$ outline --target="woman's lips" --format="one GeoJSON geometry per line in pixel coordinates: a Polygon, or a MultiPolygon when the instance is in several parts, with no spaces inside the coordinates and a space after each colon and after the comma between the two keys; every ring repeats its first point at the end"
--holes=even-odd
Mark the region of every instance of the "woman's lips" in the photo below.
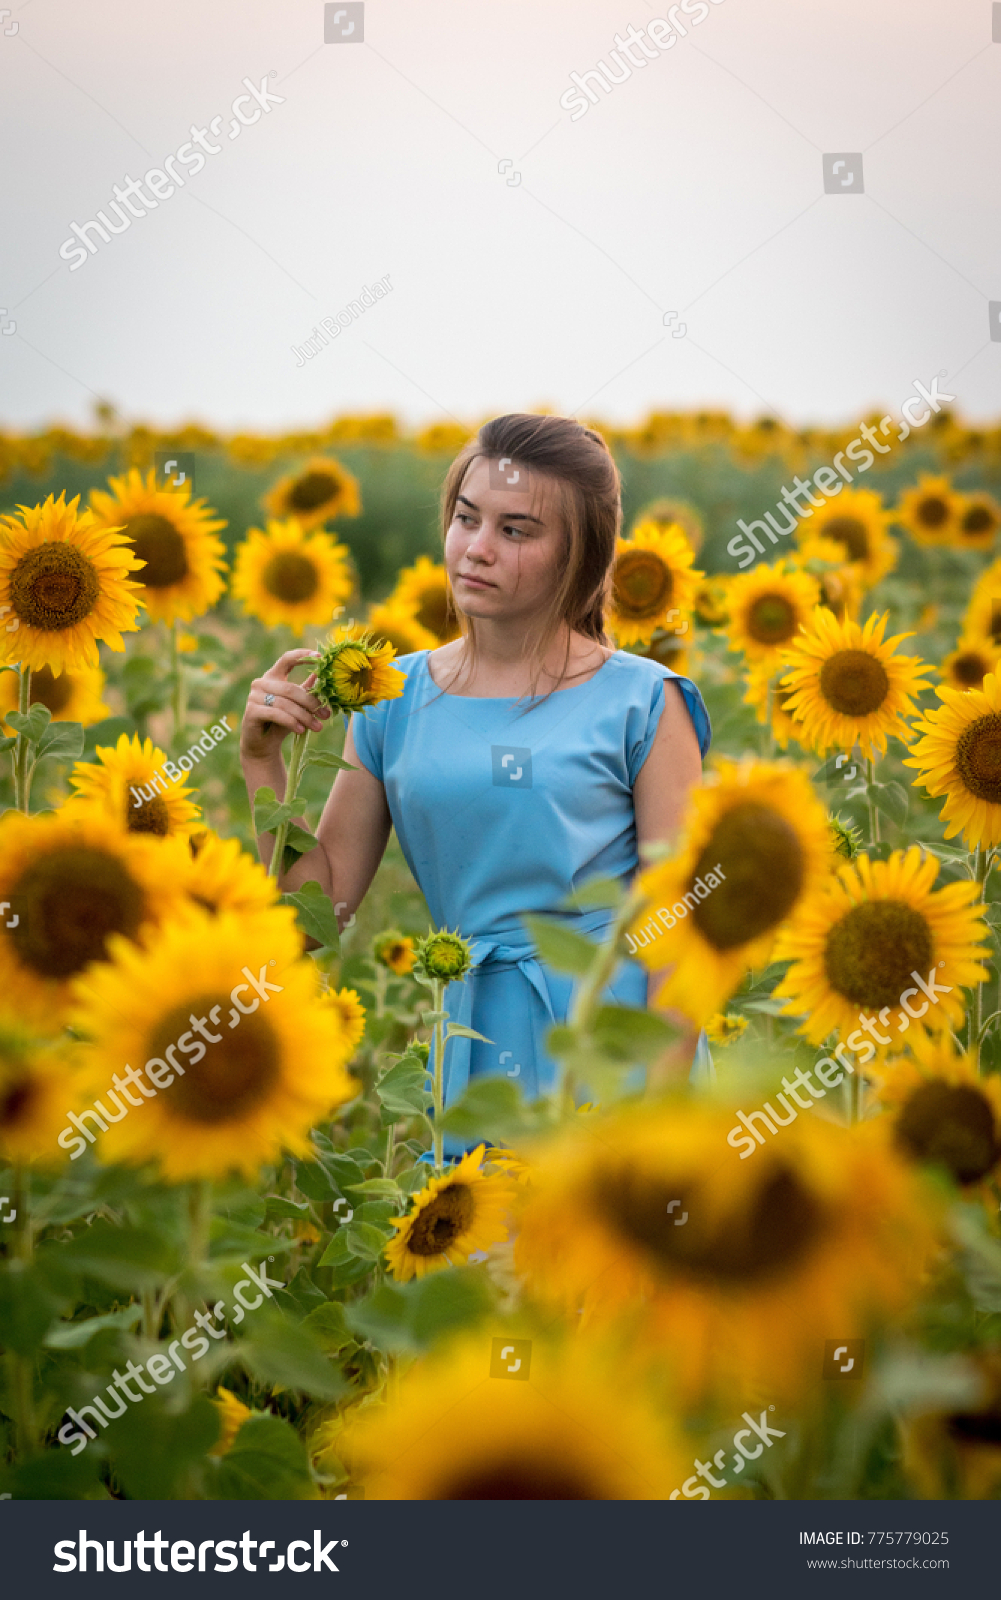
{"type": "Polygon", "coordinates": [[[472,587],[485,589],[496,586],[492,582],[469,575],[459,574],[457,580],[467,584],[472,587]]]}

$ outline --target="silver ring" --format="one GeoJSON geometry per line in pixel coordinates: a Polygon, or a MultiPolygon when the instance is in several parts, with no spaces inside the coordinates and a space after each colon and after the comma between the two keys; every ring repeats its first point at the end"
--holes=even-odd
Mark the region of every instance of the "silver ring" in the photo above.
{"type": "Polygon", "coordinates": [[[264,696],[264,705],[270,707],[275,703],[275,695],[270,693],[264,696]]]}

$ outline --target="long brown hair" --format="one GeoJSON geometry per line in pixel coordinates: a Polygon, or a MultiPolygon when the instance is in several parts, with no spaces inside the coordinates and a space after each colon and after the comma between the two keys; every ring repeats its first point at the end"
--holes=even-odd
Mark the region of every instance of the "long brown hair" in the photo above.
{"type": "MultiPolygon", "coordinates": [[[[489,420],[453,461],[443,484],[441,507],[443,541],[454,518],[460,489],[470,465],[478,459],[505,459],[555,482],[564,542],[556,566],[557,579],[550,606],[533,651],[533,696],[546,654],[563,625],[607,648],[612,644],[605,633],[604,616],[616,543],[622,520],[620,475],[602,436],[568,417],[514,413],[489,420]]],[[[457,616],[464,638],[463,659],[455,677],[472,665],[476,636],[467,619],[457,616]]],[[[566,657],[557,684],[562,684],[568,676],[571,637],[568,633],[566,657]]],[[[450,609],[456,614],[449,594],[450,609]]]]}

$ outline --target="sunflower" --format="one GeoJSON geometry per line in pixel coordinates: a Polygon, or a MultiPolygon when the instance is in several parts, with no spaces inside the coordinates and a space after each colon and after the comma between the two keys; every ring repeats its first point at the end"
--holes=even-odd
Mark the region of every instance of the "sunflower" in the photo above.
{"type": "Polygon", "coordinates": [[[57,676],[67,670],[98,666],[98,640],[118,651],[124,651],[123,631],[137,631],[140,585],[130,577],[140,566],[123,531],[103,528],[89,511],[78,513],[79,495],[68,503],[62,493],[57,501],[51,494],[42,505],[18,508],[19,516],[0,516],[0,618],[7,619],[0,631],[0,657],[33,668],[47,668],[57,676]]]}
{"type": "Polygon", "coordinates": [[[338,1011],[321,1003],[314,967],[303,959],[293,908],[281,906],[259,913],[191,913],[152,934],[144,950],[118,939],[111,941],[111,959],[75,981],[73,1025],[86,1040],[84,1072],[94,1093],[107,1096],[107,1079],[114,1063],[130,1063],[146,1072],[158,1092],[141,1103],[141,1116],[125,1115],[100,1136],[102,1158],[140,1165],[157,1158],[167,1182],[239,1172],[251,1178],[286,1151],[303,1158],[310,1152],[309,1128],[357,1093],[357,1085],[345,1071],[350,1044],[338,1011]]]}
{"type": "Polygon", "coordinates": [[[795,720],[788,708],[788,703],[793,691],[773,681],[775,674],[770,664],[766,662],[752,665],[747,669],[747,688],[742,702],[755,708],[756,721],[765,725],[768,716],[769,694],[771,689],[771,731],[776,742],[782,750],[787,749],[790,740],[799,740],[803,725],[795,720]]]}
{"type": "Polygon", "coordinates": [[[894,520],[906,529],[917,543],[927,546],[956,544],[962,497],[953,491],[948,478],[921,473],[917,486],[904,492],[894,512],[894,520]]]}
{"type": "Polygon", "coordinates": [[[845,548],[834,539],[811,536],[803,539],[796,554],[796,562],[816,577],[820,591],[819,603],[834,613],[838,620],[857,619],[861,604],[863,589],[859,568],[845,559],[845,548]]]}
{"type": "MultiPolygon", "coordinates": [[[[640,887],[664,926],[638,950],[638,958],[654,971],[673,966],[656,999],[659,1005],[673,1006],[699,1024],[719,1009],[749,968],[766,966],[778,928],[828,871],[829,842],[826,816],[805,775],[785,765],[723,761],[707,784],[691,792],[685,823],[685,840],[675,856],[641,874],[640,887]]],[[[655,918],[642,914],[645,930],[656,926],[655,918]]]]}
{"type": "Polygon", "coordinates": [[[220,1425],[220,1436],[208,1453],[212,1457],[222,1457],[228,1453],[243,1425],[254,1413],[229,1390],[220,1387],[211,1401],[219,1413],[220,1425]]]}
{"type": "Polygon", "coordinates": [[[398,976],[405,976],[412,971],[417,959],[414,940],[394,930],[388,930],[377,936],[373,943],[372,951],[375,961],[386,967],[398,976]]]}
{"type": "Polygon", "coordinates": [[[990,673],[997,673],[1001,658],[1001,645],[989,639],[985,640],[964,634],[957,643],[956,649],[945,657],[939,670],[951,688],[964,692],[969,689],[982,689],[984,678],[990,673]]]}
{"type": "Polygon", "coordinates": [[[682,528],[650,518],[638,521],[629,540],[617,539],[608,620],[609,627],[620,645],[647,644],[657,629],[669,629],[672,623],[687,620],[692,608],[696,584],[705,574],[692,567],[694,553],[682,528]]]}
{"type": "Polygon", "coordinates": [[[874,491],[845,488],[834,498],[812,512],[811,519],[800,521],[795,531],[797,543],[802,545],[818,538],[834,541],[843,547],[843,558],[857,567],[864,588],[871,588],[897,564],[897,543],[885,531],[894,514],[882,509],[882,496],[874,491]]]}
{"type": "Polygon", "coordinates": [[[731,1405],[734,1393],[799,1399],[820,1375],[824,1345],[835,1333],[858,1333],[909,1303],[935,1243],[931,1191],[868,1125],[850,1131],[804,1115],[758,1145],[730,1110],[678,1098],[571,1121],[540,1153],[522,1216],[514,1258],[530,1292],[573,1317],[582,1307],[586,1328],[617,1322],[638,1350],[649,1345],[672,1371],[684,1396],[693,1400],[713,1393],[731,1405]],[[736,1152],[748,1140],[752,1151],[736,1152]]]}
{"type": "Polygon", "coordinates": [[[432,649],[458,637],[460,631],[445,567],[435,563],[425,556],[420,556],[415,565],[400,572],[394,589],[385,605],[406,614],[419,642],[418,648],[432,649]]]}
{"type": "Polygon", "coordinates": [[[76,762],[70,780],[75,792],[69,803],[74,808],[86,805],[121,823],[130,832],[148,834],[158,838],[188,835],[200,822],[200,810],[187,798],[192,789],[171,782],[161,771],[167,756],[148,737],[144,740],[121,733],[116,747],[97,747],[95,762],[76,762]]]}
{"type": "Polygon", "coordinates": [[[397,656],[410,654],[426,646],[425,632],[416,624],[408,611],[398,604],[385,603],[370,608],[365,630],[379,643],[388,643],[397,656]]]}
{"type": "Polygon", "coordinates": [[[904,764],[919,771],[916,781],[933,797],[947,796],[940,815],[947,824],[944,835],[948,839],[961,832],[969,850],[981,845],[992,847],[1001,841],[1001,674],[990,672],[983,678],[983,688],[960,691],[942,685],[936,691],[944,706],[930,710],[912,726],[914,734],[918,735],[904,764]]]}
{"type": "Polygon", "coordinates": [[[177,488],[158,487],[156,470],[151,468],[145,477],[134,467],[124,477],[108,479],[111,492],[91,490],[90,505],[100,529],[124,528],[132,552],[144,565],[139,576],[142,598],[152,619],[171,623],[175,620],[189,621],[209,610],[224,592],[225,547],[216,534],[227,525],[201,500],[192,500],[190,483],[177,488]]]}
{"type": "Polygon", "coordinates": [[[465,1263],[470,1254],[507,1239],[507,1216],[513,1189],[506,1177],[484,1175],[481,1170],[485,1147],[481,1145],[440,1178],[432,1178],[412,1199],[410,1212],[403,1218],[390,1219],[397,1235],[385,1248],[388,1271],[402,1283],[452,1265],[465,1263]]]}
{"type": "Polygon", "coordinates": [[[822,755],[833,748],[848,752],[857,744],[868,760],[885,753],[889,734],[906,739],[909,733],[904,718],[917,710],[912,697],[930,686],[923,674],[929,670],[918,658],[896,655],[896,646],[909,635],[902,634],[883,640],[889,613],[870,616],[863,627],[852,621],[839,622],[831,612],[818,607],[809,626],[789,653],[781,687],[791,691],[786,706],[801,726],[800,743],[822,755]]]}
{"type": "Polygon", "coordinates": [[[979,1348],[966,1354],[970,1380],[970,1394],[965,1404],[953,1402],[954,1410],[933,1410],[926,1404],[901,1422],[904,1467],[917,1492],[924,1499],[996,1500],[1001,1494],[1001,1351],[979,1348]]]}
{"type": "Polygon", "coordinates": [[[853,861],[863,846],[863,836],[860,829],[842,818],[839,812],[828,817],[831,849],[831,862],[832,870],[840,868],[844,861],[853,861]]]}
{"type": "Polygon", "coordinates": [[[775,669],[785,660],[801,629],[807,625],[820,597],[819,585],[812,575],[797,569],[791,562],[781,561],[772,566],[760,564],[747,573],[732,578],[728,585],[728,621],[725,627],[730,649],[743,651],[750,665],[762,664],[775,669]]]}
{"type": "MultiPolygon", "coordinates": [[[[881,863],[861,854],[802,902],[788,927],[780,934],[774,958],[793,962],[773,993],[788,1000],[785,1013],[804,1018],[799,1031],[817,1046],[834,1030],[843,1036],[858,1028],[865,1013],[878,1012],[883,1035],[872,1017],[866,1017],[877,1043],[884,1048],[909,1027],[904,995],[927,1007],[924,1012],[907,1008],[910,1016],[922,1016],[924,1028],[936,1032],[963,1025],[965,1010],[961,989],[983,983],[988,973],[981,960],[987,928],[975,883],[963,880],[932,890],[940,866],[936,858],[914,845],[881,863]],[[916,972],[924,983],[934,979],[939,991],[931,1004],[914,988],[916,972]]],[[[865,1041],[870,1030],[852,1036],[865,1041]]],[[[866,1048],[848,1041],[848,1049],[866,1048]]]]}
{"type": "Polygon", "coordinates": [[[308,532],[294,519],[283,522],[269,521],[266,531],[251,527],[246,541],[237,548],[231,587],[232,595],[243,603],[244,612],[272,627],[286,623],[299,638],[306,624],[328,624],[354,591],[355,581],[347,548],[322,531],[308,532]]]}
{"type": "Polygon", "coordinates": [[[75,1059],[65,1047],[43,1047],[11,1016],[0,1017],[0,1163],[14,1165],[37,1163],[54,1167],[67,1158],[57,1142],[66,1122],[68,1110],[78,1109],[80,1102],[74,1071],[75,1059]]]}
{"type": "MultiPolygon", "coordinates": [[[[224,839],[205,829],[203,836],[199,838],[197,852],[192,855],[183,876],[183,886],[189,901],[202,910],[214,915],[222,912],[253,913],[267,910],[278,902],[280,890],[260,862],[245,852],[237,839],[224,839]]],[[[189,847],[197,834],[189,832],[189,847]]]]}
{"type": "Polygon", "coordinates": [[[348,988],[337,990],[328,990],[321,996],[321,1003],[330,1007],[337,1012],[351,1057],[353,1056],[361,1042],[365,1032],[365,1009],[356,990],[348,988]]]}
{"type": "Polygon", "coordinates": [[[282,478],[262,501],[270,517],[276,519],[293,518],[307,531],[340,516],[356,517],[362,511],[358,481],[334,458],[317,457],[308,461],[299,473],[282,478]]]}
{"type": "Polygon", "coordinates": [[[170,870],[170,850],[184,847],[126,834],[123,828],[97,812],[84,814],[66,809],[29,818],[12,809],[0,816],[0,902],[8,902],[11,914],[0,921],[0,994],[16,995],[19,1011],[46,1026],[62,1019],[69,999],[69,982],[90,963],[106,961],[110,935],[138,939],[147,925],[177,912],[181,905],[179,873],[170,870]]]}
{"type": "Polygon", "coordinates": [[[406,675],[394,666],[394,648],[387,642],[375,643],[367,633],[359,633],[358,625],[351,623],[336,629],[317,653],[313,692],[330,711],[363,712],[370,706],[403,696],[406,675]]]}
{"type": "Polygon", "coordinates": [[[727,598],[728,586],[724,579],[711,577],[706,579],[696,587],[693,598],[693,609],[697,621],[703,625],[715,627],[726,623],[729,615],[727,598]]]}
{"type": "Polygon", "coordinates": [[[748,1018],[735,1014],[729,1014],[718,1012],[707,1020],[705,1030],[710,1043],[725,1046],[740,1038],[748,1029],[748,1018]]]}
{"type": "Polygon", "coordinates": [[[447,983],[463,979],[470,968],[472,955],[470,944],[456,932],[443,929],[434,931],[417,941],[415,953],[418,967],[427,977],[447,983]]]}
{"type": "Polygon", "coordinates": [[[961,495],[953,543],[958,547],[983,550],[991,548],[1001,523],[1001,507],[993,497],[985,492],[961,495]]]}
{"type": "MultiPolygon", "coordinates": [[[[111,712],[102,700],[106,679],[100,668],[84,666],[55,675],[49,667],[40,667],[31,672],[29,705],[42,704],[49,710],[53,722],[76,722],[87,728],[111,716],[111,712]]],[[[8,711],[18,710],[18,678],[12,673],[0,673],[0,717],[5,718],[8,711]]]]}
{"type": "Polygon", "coordinates": [[[891,1115],[893,1141],[908,1159],[944,1168],[955,1183],[967,1189],[997,1175],[1001,1160],[1001,1078],[996,1074],[981,1077],[974,1052],[957,1052],[951,1039],[917,1033],[910,1046],[916,1059],[894,1060],[875,1074],[880,1105],[891,1115]]]}
{"type": "Polygon", "coordinates": [[[702,544],[704,536],[704,524],[701,515],[690,503],[664,495],[642,509],[637,516],[634,527],[653,524],[664,531],[670,528],[680,528],[688,542],[693,554],[697,554],[702,544]]]}
{"type": "Polygon", "coordinates": [[[514,1342],[521,1356],[505,1358],[501,1376],[492,1352],[504,1342],[484,1331],[453,1340],[406,1374],[393,1405],[353,1409],[337,1441],[338,1456],[350,1465],[353,1479],[364,1483],[366,1498],[382,1500],[665,1500],[691,1473],[691,1450],[683,1447],[678,1429],[660,1422],[646,1389],[619,1355],[582,1339],[514,1342]],[[530,1363],[526,1381],[510,1381],[506,1369],[515,1360],[530,1363]]]}

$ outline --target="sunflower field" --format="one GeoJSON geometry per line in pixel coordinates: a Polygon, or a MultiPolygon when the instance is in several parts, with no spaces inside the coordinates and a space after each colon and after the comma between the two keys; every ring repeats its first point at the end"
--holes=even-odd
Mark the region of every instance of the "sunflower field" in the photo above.
{"type": "Polygon", "coordinates": [[[315,885],[284,896],[257,856],[256,833],[276,833],[275,862],[304,852],[341,759],[344,716],[286,745],[290,795],[246,794],[239,759],[239,724],[250,682],[294,644],[319,651],[317,693],[337,713],[401,692],[395,658],[455,637],[435,520],[443,472],[471,432],[450,422],[407,434],[391,416],[341,417],[314,432],[272,437],[128,427],[105,405],[93,431],[0,436],[0,1494],[31,1499],[984,1499],[1001,1497],[1001,874],[1001,428],[971,429],[948,410],[794,518],[741,568],[729,550],[740,522],[755,527],[793,477],[824,470],[856,430],[802,430],[713,413],[654,415],[634,430],[600,426],[622,471],[625,516],[608,609],[615,642],[695,679],[713,716],[714,744],[675,848],[648,861],[632,889],[592,882],[576,898],[615,915],[607,942],[532,922],[541,957],[577,980],[570,1019],[550,1036],[561,1077],[555,1097],[528,1104],[510,1075],[478,1080],[445,1111],[439,1069],[457,1027],[443,997],[470,969],[462,933],[434,928],[394,840],[364,903],[345,924],[315,885]],[[658,1014],[606,1004],[607,979],[627,953],[668,976],[658,1000],[709,1034],[713,1081],[680,1082],[670,1060],[676,1030],[658,1014]],[[461,1160],[442,1161],[445,1133],[468,1145],[461,1160]]]}

